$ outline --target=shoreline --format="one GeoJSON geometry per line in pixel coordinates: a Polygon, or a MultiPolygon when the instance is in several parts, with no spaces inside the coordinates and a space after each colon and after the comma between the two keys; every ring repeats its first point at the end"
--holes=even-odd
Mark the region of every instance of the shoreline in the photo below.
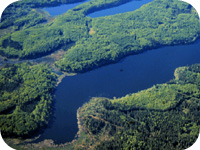
{"type": "MultiPolygon", "coordinates": [[[[136,51],[129,51],[124,53],[120,53],[118,57],[115,58],[115,60],[104,60],[98,63],[97,61],[97,64],[99,65],[95,66],[90,66],[87,68],[83,68],[82,70],[78,71],[79,70],[75,71],[71,71],[73,72],[68,71],[71,75],[71,73],[74,74],[72,73],[79,74],[84,73],[100,68],[111,64],[115,64],[121,61],[127,57],[130,56],[139,55],[149,51],[156,50],[160,48],[169,47],[182,46],[186,45],[190,45],[194,44],[198,42],[200,42],[200,36],[198,37],[192,41],[187,42],[183,40],[179,41],[177,42],[179,43],[165,44],[167,45],[158,44],[154,46],[150,47],[144,47],[143,49],[136,51]]],[[[66,72],[61,68],[59,69],[63,71],[61,72],[66,72]]]]}
{"type": "MultiPolygon", "coordinates": [[[[46,139],[40,142],[36,143],[28,143],[26,142],[31,142],[35,140],[36,140],[36,138],[30,139],[26,139],[21,141],[19,140],[21,139],[10,139],[8,137],[8,140],[13,141],[11,140],[15,141],[15,142],[12,143],[15,143],[16,142],[16,140],[18,141],[18,145],[19,143],[19,141],[23,143],[20,143],[21,144],[25,144],[22,146],[26,147],[27,145],[33,147],[38,148],[42,146],[47,147],[62,148],[60,147],[70,146],[68,145],[72,144],[77,141],[80,136],[81,136],[81,132],[83,131],[83,128],[81,124],[81,120],[80,113],[79,111],[82,106],[80,106],[77,110],[77,116],[78,132],[77,131],[76,135],[72,141],[71,142],[67,142],[63,144],[55,144],[53,140],[49,139],[46,139]]],[[[73,73],[59,72],[63,74],[59,75],[58,74],[58,79],[56,84],[56,88],[59,85],[66,76],[73,76],[78,74],[74,73],[73,73]]],[[[176,71],[175,73],[175,77],[177,77],[176,75],[176,71]]],[[[36,137],[39,138],[40,134],[39,136],[36,137]]],[[[52,66],[51,67],[54,69],[52,66]]],[[[195,42],[197,42],[196,40],[195,42]]]]}
{"type": "Polygon", "coordinates": [[[81,133],[83,130],[83,128],[81,124],[81,118],[79,113],[81,112],[79,112],[81,108],[80,106],[77,110],[77,117],[78,131],[75,136],[73,140],[70,142],[68,142],[60,144],[56,144],[55,145],[54,140],[50,139],[45,139],[42,141],[35,143],[33,142],[36,140],[42,135],[40,134],[37,136],[33,138],[28,139],[24,139],[23,141],[23,139],[13,138],[6,138],[4,139],[7,144],[14,147],[16,146],[20,146],[20,148],[27,149],[34,149],[57,148],[65,148],[70,145],[75,143],[80,138],[81,134],[81,133]]]}
{"type": "MultiPolygon", "coordinates": [[[[129,56],[134,55],[143,54],[143,53],[151,50],[155,50],[159,48],[170,46],[189,45],[200,41],[199,39],[200,37],[197,37],[194,41],[190,41],[189,43],[184,42],[184,40],[182,41],[174,41],[178,43],[177,44],[172,42],[172,44],[166,45],[159,45],[159,44],[152,48],[146,47],[141,50],[137,51],[130,51],[125,53],[121,53],[114,61],[106,60],[101,65],[101,62],[99,63],[100,65],[87,68],[80,72],[74,73],[59,71],[58,72],[63,74],[57,74],[57,81],[55,86],[55,90],[56,88],[62,81],[66,76],[74,76],[81,73],[85,73],[108,65],[117,63],[129,56]]],[[[7,139],[12,141],[18,142],[18,144],[24,144],[25,145],[21,145],[25,148],[30,146],[30,147],[35,149],[40,148],[62,148],[70,145],[77,141],[80,137],[83,130],[81,123],[80,111],[79,111],[82,106],[80,106],[77,110],[77,117],[78,131],[75,137],[71,142],[67,142],[63,144],[55,144],[53,140],[51,139],[46,139],[37,143],[29,143],[27,142],[31,142],[39,138],[42,135],[39,135],[36,137],[32,139],[26,139],[21,143],[20,143],[20,139],[7,139]]],[[[60,53],[60,50],[57,51],[52,53],[51,53],[45,56],[34,59],[26,60],[27,59],[22,60],[16,59],[9,59],[5,57],[1,56],[0,57],[0,61],[1,63],[1,58],[3,63],[2,64],[0,63],[0,66],[9,63],[13,64],[18,63],[29,62],[35,64],[35,63],[38,64],[45,63],[50,64],[51,68],[52,68],[52,72],[56,70],[56,72],[58,68],[54,66],[54,65],[57,60],[48,63],[46,59],[45,61],[45,58],[54,59],[58,59],[56,58],[55,58],[57,55],[55,57],[50,57],[56,53],[60,53]]]]}

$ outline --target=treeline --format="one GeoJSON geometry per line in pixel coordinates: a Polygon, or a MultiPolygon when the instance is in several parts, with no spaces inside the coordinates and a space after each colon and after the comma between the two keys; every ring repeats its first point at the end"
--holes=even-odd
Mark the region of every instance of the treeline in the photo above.
{"type": "Polygon", "coordinates": [[[11,27],[15,30],[14,31],[20,30],[24,28],[25,29],[47,21],[47,19],[43,14],[39,13],[34,9],[26,5],[22,4],[18,6],[15,5],[20,2],[15,2],[7,7],[2,14],[0,26],[0,29],[5,29],[9,27],[11,27]]]}
{"type": "MultiPolygon", "coordinates": [[[[39,1],[31,3],[28,1],[21,1],[21,7],[16,7],[16,9],[21,9],[27,5],[31,6],[23,10],[27,13],[16,13],[16,15],[23,16],[15,21],[9,19],[15,27],[18,31],[6,35],[0,38],[0,54],[9,58],[29,59],[43,56],[51,53],[61,48],[65,48],[69,43],[76,43],[76,45],[66,52],[64,58],[57,62],[56,65],[60,70],[68,72],[84,72],[95,68],[101,66],[119,61],[123,57],[132,54],[140,53],[147,50],[160,47],[166,45],[185,44],[193,42],[199,37],[200,29],[198,16],[195,10],[188,4],[176,0],[168,1],[169,0],[154,1],[146,5],[135,11],[106,17],[94,18],[84,16],[92,11],[96,11],[101,8],[110,7],[121,4],[129,1],[113,0],[106,1],[102,0],[90,1],[82,4],[68,11],[63,15],[57,17],[51,23],[45,24],[39,24],[37,23],[45,21],[44,16],[33,9],[39,1]],[[33,18],[32,23],[28,18],[33,18]],[[24,20],[28,24],[24,24],[24,20]],[[93,10],[89,9],[96,8],[93,10]]],[[[15,7],[10,7],[13,9],[7,11],[2,17],[9,18],[7,15],[15,9],[15,7]]],[[[48,1],[43,1],[45,5],[48,1]]],[[[6,23],[5,19],[2,23],[6,23]]]]}
{"type": "Polygon", "coordinates": [[[15,31],[16,30],[18,30],[23,27],[24,28],[30,27],[47,21],[47,18],[43,15],[40,13],[35,11],[35,8],[40,8],[44,7],[57,6],[57,5],[73,3],[83,1],[85,0],[50,0],[52,1],[46,0],[22,0],[13,3],[8,6],[4,11],[1,18],[0,29],[9,28],[7,27],[14,26],[15,31]]]}
{"type": "Polygon", "coordinates": [[[29,6],[33,8],[38,7],[46,7],[55,6],[63,4],[67,4],[79,2],[84,1],[86,0],[33,0],[35,1],[31,0],[21,0],[18,4],[17,2],[17,6],[20,6],[21,4],[24,5],[24,4],[29,6]]]}
{"type": "MultiPolygon", "coordinates": [[[[32,3],[21,1],[21,7],[11,7],[7,9],[7,14],[3,14],[2,24],[7,22],[5,18],[13,16],[8,14],[18,8],[24,12],[18,11],[20,12],[15,15],[24,16],[19,18],[14,16],[17,20],[8,19],[15,28],[19,30],[1,37],[0,40],[0,54],[9,58],[29,59],[43,56],[51,53],[61,48],[65,48],[69,43],[76,43],[76,45],[66,52],[64,58],[57,62],[56,65],[60,70],[68,72],[83,72],[111,63],[118,62],[121,58],[131,54],[142,53],[143,51],[167,45],[184,44],[194,42],[199,37],[200,29],[198,16],[195,10],[188,4],[174,0],[171,1],[165,0],[160,1],[156,0],[146,5],[135,11],[106,17],[94,18],[84,16],[92,11],[96,11],[101,8],[110,7],[121,4],[129,1],[113,0],[106,1],[102,0],[90,1],[82,4],[66,12],[64,15],[58,16],[51,23],[45,24],[37,24],[45,21],[45,16],[33,9],[39,1],[36,1],[32,3]],[[27,9],[23,9],[26,5],[30,5],[27,9]],[[31,21],[30,18],[34,18],[31,21]],[[94,10],[89,10],[94,8],[94,10]]],[[[44,4],[48,3],[44,0],[44,4]]]]}
{"type": "MultiPolygon", "coordinates": [[[[123,57],[132,54],[140,53],[146,50],[156,48],[167,45],[184,44],[190,43],[195,41],[199,37],[200,29],[200,25],[197,13],[189,4],[175,0],[156,0],[152,2],[143,6],[135,11],[106,17],[92,18],[92,22],[89,22],[88,26],[93,32],[89,38],[83,38],[78,41],[75,46],[70,49],[66,54],[64,58],[57,62],[57,66],[63,71],[72,72],[84,72],[91,69],[111,63],[117,62],[119,60],[123,57]]],[[[86,7],[87,3],[79,6],[77,9],[83,5],[86,7]]]]}
{"type": "MultiPolygon", "coordinates": [[[[44,14],[39,13],[35,8],[46,6],[53,6],[58,5],[55,3],[66,3],[79,2],[77,1],[40,1],[38,0],[33,2],[31,1],[23,1],[17,2],[9,6],[4,12],[2,16],[2,22],[0,25],[3,29],[12,26],[16,32],[8,34],[0,39],[0,54],[9,58],[29,59],[34,58],[40,57],[51,53],[58,49],[62,48],[71,43],[76,42],[83,38],[89,38],[89,30],[88,26],[92,19],[87,17],[84,14],[85,11],[91,7],[96,6],[102,6],[106,2],[101,0],[95,1],[88,6],[89,2],[79,6],[85,8],[79,10],[79,7],[69,11],[65,14],[56,18],[52,23],[48,24],[38,24],[47,21],[47,19],[44,14]]],[[[116,3],[116,0],[112,0],[108,3],[116,3]]]]}
{"type": "Polygon", "coordinates": [[[164,84],[156,85],[152,88],[117,99],[98,98],[94,98],[80,108],[79,107],[78,113],[80,116],[79,121],[82,126],[80,135],[78,147],[76,142],[75,144],[77,149],[93,147],[93,149],[103,150],[112,149],[153,149],[157,150],[161,149],[165,150],[172,149],[185,149],[194,144],[199,134],[200,121],[199,117],[200,113],[200,84],[200,64],[196,64],[188,67],[183,67],[176,70],[176,78],[164,84]]]}
{"type": "MultiPolygon", "coordinates": [[[[37,58],[51,53],[61,48],[65,48],[69,44],[73,43],[77,41],[83,37],[88,37],[88,33],[87,22],[91,19],[86,19],[83,14],[76,13],[72,11],[68,11],[70,12],[62,16],[57,17],[53,23],[49,24],[37,25],[33,27],[29,28],[25,28],[23,25],[23,29],[14,32],[6,35],[0,38],[0,54],[9,58],[29,59],[33,58],[37,58]]],[[[19,20],[19,22],[24,19],[23,17],[19,20]]],[[[29,16],[27,15],[24,17],[26,18],[29,16]]],[[[35,10],[31,11],[35,12],[35,10]]]]}
{"type": "Polygon", "coordinates": [[[87,15],[96,11],[99,11],[100,10],[109,8],[118,6],[128,2],[132,1],[134,0],[105,0],[107,1],[103,0],[92,0],[88,2],[80,5],[75,8],[71,9],[74,11],[79,11],[77,12],[82,13],[86,15],[87,15]]]}
{"type": "Polygon", "coordinates": [[[36,132],[39,128],[47,124],[49,120],[51,113],[51,106],[53,98],[53,94],[56,83],[57,76],[51,71],[48,66],[43,64],[37,65],[32,65],[28,63],[24,63],[22,64],[12,64],[6,65],[0,69],[0,96],[1,94],[0,101],[0,127],[2,136],[5,137],[10,136],[8,137],[16,136],[25,137],[30,136],[36,132]]]}
{"type": "Polygon", "coordinates": [[[0,39],[0,54],[10,58],[28,59],[29,58],[37,58],[55,51],[66,46],[68,44],[74,43],[76,41],[83,36],[87,35],[87,33],[86,20],[84,19],[77,21],[73,20],[80,16],[71,16],[69,13],[69,19],[67,20],[63,20],[62,21],[63,17],[58,18],[56,22],[54,24],[50,25],[44,25],[44,28],[31,28],[12,33],[13,34],[8,34],[0,39]]]}

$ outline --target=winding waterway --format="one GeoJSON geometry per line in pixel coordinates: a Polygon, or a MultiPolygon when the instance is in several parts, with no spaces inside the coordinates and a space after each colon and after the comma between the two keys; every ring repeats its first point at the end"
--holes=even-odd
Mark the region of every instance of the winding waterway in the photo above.
{"type": "MultiPolygon", "coordinates": [[[[98,96],[111,98],[124,96],[127,94],[139,91],[150,87],[156,84],[163,83],[173,78],[174,71],[177,67],[200,63],[200,58],[199,60],[200,52],[200,40],[190,45],[176,46],[169,46],[160,48],[155,50],[151,50],[141,54],[126,57],[119,62],[115,64],[108,65],[92,71],[74,76],[68,76],[64,78],[57,88],[55,92],[55,110],[49,127],[45,130],[37,141],[41,141],[45,139],[52,139],[57,144],[68,142],[73,140],[78,130],[76,114],[77,109],[85,103],[92,97],[96,97],[98,96]]],[[[131,7],[127,2],[126,7],[131,7]]],[[[98,16],[94,16],[95,13],[93,13],[93,18],[98,16]]],[[[118,10],[119,10],[119,7],[114,7],[118,10]]]]}
{"type": "Polygon", "coordinates": [[[64,78],[57,88],[55,95],[55,109],[53,122],[50,127],[46,129],[39,139],[40,140],[49,139],[53,139],[57,143],[62,143],[73,140],[78,130],[77,125],[76,113],[77,109],[90,99],[90,98],[98,96],[111,98],[124,96],[127,94],[139,91],[150,87],[155,84],[162,83],[166,82],[173,78],[174,71],[177,67],[200,63],[200,58],[199,60],[200,52],[200,41],[193,43],[195,44],[180,46],[172,46],[160,48],[155,50],[151,50],[139,55],[129,56],[122,60],[118,63],[109,65],[86,73],[73,76],[68,76],[64,78]]]}

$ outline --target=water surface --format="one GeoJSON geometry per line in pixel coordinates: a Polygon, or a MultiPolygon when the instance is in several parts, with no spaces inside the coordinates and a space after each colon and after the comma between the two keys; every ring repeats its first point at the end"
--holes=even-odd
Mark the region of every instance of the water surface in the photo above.
{"type": "MultiPolygon", "coordinates": [[[[139,8],[143,5],[152,1],[154,0],[134,0],[129,2],[128,2],[119,6],[113,7],[114,8],[105,9],[86,15],[94,18],[95,17],[100,17],[105,16],[112,15],[120,13],[124,13],[126,12],[133,11],[139,8]]],[[[66,12],[70,9],[74,8],[79,5],[89,1],[91,0],[86,0],[81,2],[70,4],[64,4],[59,6],[53,7],[48,7],[43,9],[48,12],[51,16],[55,16],[60,15],[66,12]]]]}
{"type": "Polygon", "coordinates": [[[89,16],[93,18],[106,16],[110,15],[114,15],[119,13],[123,13],[133,11],[139,8],[143,5],[153,1],[154,0],[135,0],[128,2],[119,6],[111,8],[98,11],[95,12],[87,15],[88,16],[89,16]]]}
{"type": "MultiPolygon", "coordinates": [[[[49,126],[37,141],[41,141],[45,139],[52,139],[57,144],[68,142],[73,140],[78,130],[77,120],[76,115],[77,109],[81,106],[86,102],[88,102],[91,97],[96,97],[98,96],[111,98],[116,97],[121,97],[127,94],[140,91],[149,88],[154,85],[160,83],[164,83],[169,80],[173,78],[174,71],[177,67],[189,65],[196,63],[200,63],[200,51],[199,47],[200,45],[200,41],[193,43],[195,44],[180,46],[170,46],[161,48],[154,50],[148,51],[139,55],[129,56],[123,59],[119,62],[115,64],[108,65],[92,71],[74,76],[69,76],[64,78],[57,88],[55,92],[55,105],[54,116],[49,126]]],[[[122,12],[132,11],[140,7],[144,4],[153,1],[151,0],[145,0],[141,1],[132,1],[114,8],[107,9],[95,12],[87,16],[93,17],[97,17],[111,15],[118,13],[124,13],[122,12]]],[[[58,15],[79,4],[80,3],[74,3],[76,4],[66,5],[69,8],[63,8],[66,6],[62,5],[57,7],[47,8],[45,9],[52,15],[58,15]]]]}
{"type": "Polygon", "coordinates": [[[55,95],[55,109],[53,122],[51,127],[47,128],[41,136],[39,140],[49,139],[53,139],[57,143],[62,143],[73,140],[78,130],[76,114],[77,109],[90,99],[92,97],[100,96],[109,98],[125,96],[127,94],[140,91],[149,88],[155,84],[164,83],[169,80],[173,78],[174,71],[177,67],[200,63],[200,50],[199,48],[200,44],[200,40],[195,43],[190,45],[178,46],[170,46],[148,51],[141,54],[129,56],[117,63],[102,67],[86,73],[73,76],[68,76],[64,78],[57,88],[55,95]]]}
{"type": "Polygon", "coordinates": [[[89,1],[91,0],[86,0],[81,2],[69,4],[63,4],[59,6],[53,7],[47,7],[43,9],[48,12],[51,16],[55,16],[63,14],[69,10],[70,9],[75,8],[75,7],[88,1],[89,1]]]}

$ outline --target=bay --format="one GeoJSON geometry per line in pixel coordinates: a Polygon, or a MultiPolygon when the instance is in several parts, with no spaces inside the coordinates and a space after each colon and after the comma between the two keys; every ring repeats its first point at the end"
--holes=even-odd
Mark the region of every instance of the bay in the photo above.
{"type": "Polygon", "coordinates": [[[169,46],[160,48],[153,50],[148,51],[141,54],[129,56],[123,59],[119,62],[115,64],[108,65],[85,73],[74,76],[68,76],[64,78],[57,88],[55,92],[55,108],[53,120],[51,125],[44,132],[38,140],[51,139],[57,144],[68,142],[73,140],[78,130],[77,120],[76,115],[77,109],[85,103],[88,102],[91,97],[109,97],[107,98],[120,97],[124,96],[127,94],[137,92],[149,88],[155,84],[164,83],[174,78],[174,72],[177,67],[191,65],[196,63],[200,63],[200,50],[199,48],[200,44],[200,40],[193,44],[180,46],[169,46]]]}
{"type": "MultiPolygon", "coordinates": [[[[200,63],[199,55],[200,57],[200,40],[190,45],[174,46],[169,46],[147,51],[141,54],[129,56],[123,59],[119,62],[115,64],[111,64],[85,73],[74,76],[68,76],[64,78],[55,91],[54,108],[53,116],[49,126],[43,132],[37,142],[47,139],[52,139],[57,144],[69,142],[73,140],[78,130],[77,119],[76,115],[77,109],[87,102],[93,97],[106,97],[110,98],[117,97],[121,97],[127,94],[137,92],[149,88],[155,84],[164,83],[174,78],[174,72],[177,67],[195,64],[196,63],[200,63]]],[[[143,0],[141,1],[132,1],[119,6],[95,12],[87,15],[91,17],[99,17],[117,14],[135,10],[147,3],[153,0],[143,0]]],[[[69,5],[71,7],[62,5],[57,7],[45,8],[52,16],[59,15],[76,6],[84,2],[69,5]]]]}

